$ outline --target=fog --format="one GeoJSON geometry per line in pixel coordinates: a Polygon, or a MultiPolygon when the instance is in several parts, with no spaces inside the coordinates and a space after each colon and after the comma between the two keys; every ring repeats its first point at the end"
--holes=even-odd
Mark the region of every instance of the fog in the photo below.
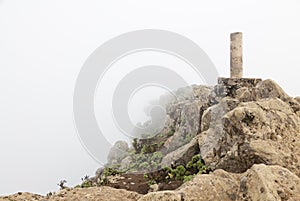
{"type": "MultiPolygon", "coordinates": [[[[281,85],[286,92],[292,96],[300,95],[298,72],[300,64],[300,27],[298,26],[300,17],[300,1],[295,0],[285,1],[268,0],[264,1],[252,0],[243,1],[233,0],[224,1],[220,0],[204,1],[155,0],[149,1],[134,0],[130,1],[112,0],[108,1],[86,0],[26,0],[0,0],[0,147],[0,195],[15,193],[19,191],[27,191],[44,194],[58,189],[57,182],[63,179],[67,180],[67,186],[73,186],[79,183],[84,175],[92,175],[100,165],[84,149],[77,134],[73,116],[73,93],[76,79],[84,62],[95,49],[108,40],[126,32],[143,29],[161,29],[175,32],[185,36],[197,43],[208,55],[215,65],[220,76],[229,76],[229,33],[242,30],[244,36],[244,71],[245,77],[271,78],[281,85]]],[[[159,55],[155,53],[132,55],[115,64],[103,82],[104,89],[97,91],[95,95],[95,112],[100,124],[104,122],[106,132],[112,133],[108,140],[112,143],[117,139],[127,139],[116,130],[109,118],[100,115],[109,113],[111,95],[117,83],[129,70],[144,65],[161,65],[170,67],[179,73],[190,84],[200,84],[201,80],[187,67],[180,71],[180,66],[187,65],[169,55],[159,55]],[[124,70],[116,70],[122,65],[124,70]],[[105,122],[100,118],[106,118],[105,122]]],[[[145,106],[154,96],[158,97],[166,91],[153,88],[137,93],[129,103],[130,115],[132,122],[147,121],[144,111],[145,106]]]]}

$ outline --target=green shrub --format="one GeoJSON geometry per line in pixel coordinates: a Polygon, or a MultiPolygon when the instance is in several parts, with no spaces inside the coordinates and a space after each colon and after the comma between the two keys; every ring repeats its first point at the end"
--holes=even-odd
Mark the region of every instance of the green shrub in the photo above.
{"type": "Polygon", "coordinates": [[[79,186],[82,188],[86,188],[93,187],[92,181],[85,181],[79,186]]]}
{"type": "Polygon", "coordinates": [[[113,176],[122,173],[117,170],[113,168],[109,167],[105,167],[104,171],[104,175],[105,177],[109,176],[113,176]]]}
{"type": "Polygon", "coordinates": [[[170,130],[167,134],[168,137],[170,137],[174,135],[175,131],[176,130],[170,130]]]}
{"type": "Polygon", "coordinates": [[[183,181],[186,182],[191,180],[196,176],[194,175],[186,175],[188,176],[184,176],[183,181]]]}
{"type": "Polygon", "coordinates": [[[139,165],[140,168],[146,170],[144,169],[148,170],[150,167],[149,163],[148,162],[144,162],[140,164],[139,165]]]}
{"type": "Polygon", "coordinates": [[[151,158],[152,161],[160,162],[164,156],[161,152],[154,152],[151,158]]]}

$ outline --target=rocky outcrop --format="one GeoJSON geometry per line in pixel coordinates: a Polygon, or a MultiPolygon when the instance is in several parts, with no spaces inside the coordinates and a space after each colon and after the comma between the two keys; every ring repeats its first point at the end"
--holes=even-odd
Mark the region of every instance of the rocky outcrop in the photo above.
{"type": "Polygon", "coordinates": [[[171,164],[175,166],[184,165],[188,163],[192,158],[194,155],[198,154],[200,150],[199,149],[198,138],[196,137],[193,139],[187,144],[168,154],[164,157],[163,158],[161,163],[161,167],[167,167],[171,165],[171,164]]]}
{"type": "Polygon", "coordinates": [[[162,191],[158,192],[150,193],[142,197],[139,201],[150,201],[155,200],[166,201],[173,200],[171,201],[194,200],[200,201],[213,200],[217,200],[232,201],[237,197],[239,184],[238,181],[238,175],[226,172],[222,170],[217,170],[213,173],[208,175],[198,175],[192,180],[182,185],[181,187],[174,191],[162,191]]]}
{"type": "Polygon", "coordinates": [[[175,115],[174,119],[176,119],[176,123],[174,126],[174,134],[166,141],[164,145],[167,149],[168,151],[172,151],[175,150],[185,144],[189,142],[192,138],[196,136],[199,130],[200,124],[200,112],[202,105],[202,103],[198,101],[194,101],[196,102],[183,103],[185,104],[180,103],[177,105],[172,105],[172,107],[177,108],[173,114],[175,115]],[[176,114],[176,110],[180,110],[177,112],[176,114]]]}
{"type": "Polygon", "coordinates": [[[24,192],[19,192],[17,193],[12,195],[0,197],[0,201],[21,201],[19,200],[26,201],[24,200],[28,201],[32,201],[34,200],[38,201],[43,199],[45,197],[40,195],[24,192]]]}
{"type": "Polygon", "coordinates": [[[43,196],[26,193],[20,193],[10,196],[0,197],[0,201],[5,201],[34,200],[39,201],[46,200],[53,201],[70,200],[117,201],[121,200],[128,201],[151,201],[155,200],[164,201],[180,201],[184,200],[189,201],[193,200],[198,201],[216,200],[229,201],[244,201],[248,200],[259,201],[287,200],[294,201],[300,200],[300,179],[294,174],[287,169],[279,166],[269,166],[262,164],[257,165],[253,165],[249,170],[242,174],[230,173],[223,170],[217,170],[210,174],[204,175],[198,175],[190,181],[173,191],[169,190],[149,193],[145,195],[141,195],[135,192],[107,187],[77,188],[65,189],[50,196],[43,196]]]}
{"type": "Polygon", "coordinates": [[[171,137],[164,143],[164,147],[170,152],[173,151],[189,142],[200,132],[201,118],[204,112],[209,106],[210,99],[210,95],[213,87],[201,86],[197,86],[193,85],[193,95],[190,99],[168,105],[166,109],[167,111],[167,120],[163,132],[167,134],[172,130],[174,131],[171,137]]]}
{"type": "Polygon", "coordinates": [[[39,201],[44,200],[54,201],[63,200],[83,200],[104,201],[108,200],[113,201],[121,200],[128,201],[151,201],[155,200],[164,201],[176,201],[189,200],[202,201],[212,200],[235,201],[244,201],[248,200],[259,201],[288,200],[293,201],[300,200],[300,179],[296,175],[285,168],[278,166],[269,166],[262,164],[254,165],[243,174],[230,173],[220,169],[206,175],[198,175],[190,181],[185,183],[180,187],[173,191],[169,190],[149,193],[144,196],[134,192],[108,187],[77,188],[65,189],[50,196],[43,196],[26,193],[20,193],[13,195],[4,197],[0,197],[0,201],[4,201],[35,200],[39,201]]]}
{"type": "Polygon", "coordinates": [[[238,92],[244,87],[230,87],[226,79],[227,86],[225,92],[226,97],[220,99],[218,103],[207,109],[203,114],[201,127],[204,132],[201,134],[205,139],[200,145],[201,155],[207,165],[213,169],[220,168],[232,172],[244,172],[254,164],[262,163],[272,165],[279,165],[285,167],[299,175],[300,159],[300,119],[298,113],[298,105],[297,101],[287,95],[275,82],[268,80],[257,82],[254,79],[252,87],[247,86],[250,99],[246,98],[238,92]]]}
{"type": "Polygon", "coordinates": [[[258,165],[255,165],[245,173],[240,176],[240,182],[237,199],[243,201],[250,200],[263,201],[284,200],[288,200],[292,201],[300,200],[300,179],[294,174],[287,169],[279,166],[268,166],[262,164],[258,165]]]}
{"type": "Polygon", "coordinates": [[[128,153],[127,153],[129,149],[127,142],[123,141],[117,141],[112,148],[111,148],[107,158],[108,160],[108,164],[112,164],[119,163],[127,156],[128,156],[128,153]]]}
{"type": "Polygon", "coordinates": [[[241,174],[235,174],[226,172],[223,170],[217,170],[213,173],[208,175],[198,175],[191,181],[186,183],[175,191],[165,191],[150,193],[140,198],[139,201],[150,201],[154,200],[167,201],[172,200],[176,201],[189,200],[205,201],[210,200],[237,201],[251,200],[260,201],[287,200],[300,200],[300,179],[288,170],[279,166],[267,166],[263,164],[255,165],[245,173],[241,174]]]}
{"type": "Polygon", "coordinates": [[[72,200],[77,201],[85,200],[96,201],[118,201],[122,200],[127,201],[133,201],[137,200],[142,196],[136,193],[124,190],[117,189],[109,187],[93,187],[89,188],[71,188],[65,189],[51,195],[47,196],[43,196],[27,193],[19,193],[10,196],[0,197],[0,201],[68,201],[72,200]]]}

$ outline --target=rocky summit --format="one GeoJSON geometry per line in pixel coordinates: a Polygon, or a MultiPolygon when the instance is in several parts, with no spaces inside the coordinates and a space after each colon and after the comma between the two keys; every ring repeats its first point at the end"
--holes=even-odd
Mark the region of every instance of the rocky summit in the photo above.
{"type": "Polygon", "coordinates": [[[0,201],[5,200],[89,200],[100,201],[104,200],[175,201],[209,200],[236,201],[273,201],[277,200],[288,201],[300,201],[300,97],[294,98],[287,95],[281,87],[272,80],[267,80],[243,78],[219,78],[217,85],[213,87],[203,86],[192,86],[190,90],[179,89],[175,94],[180,94],[177,99],[160,97],[165,104],[167,114],[164,128],[157,135],[142,139],[133,139],[132,144],[120,141],[113,146],[108,157],[108,163],[105,167],[98,169],[94,177],[85,179],[82,184],[71,188],[66,187],[62,184],[62,190],[45,196],[23,193],[2,197],[0,201]]]}

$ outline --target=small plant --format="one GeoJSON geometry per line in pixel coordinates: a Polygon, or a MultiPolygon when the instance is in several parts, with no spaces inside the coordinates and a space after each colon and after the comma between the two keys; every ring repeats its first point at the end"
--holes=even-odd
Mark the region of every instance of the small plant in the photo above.
{"type": "Polygon", "coordinates": [[[93,187],[94,186],[92,182],[93,181],[85,181],[79,186],[82,188],[86,188],[93,187]]]}
{"type": "Polygon", "coordinates": [[[149,180],[148,183],[149,187],[150,186],[157,183],[156,182],[155,180],[149,180]]]}
{"type": "Polygon", "coordinates": [[[118,174],[119,172],[117,170],[110,168],[105,168],[104,173],[104,174],[106,177],[109,176],[113,176],[118,174]]]}
{"type": "Polygon", "coordinates": [[[168,137],[173,136],[175,132],[175,128],[173,127],[172,126],[171,130],[168,131],[167,135],[168,137]]]}
{"type": "Polygon", "coordinates": [[[188,143],[192,140],[195,135],[191,134],[187,134],[185,137],[184,142],[183,140],[183,145],[188,143]]]}
{"type": "Polygon", "coordinates": [[[206,173],[207,171],[207,167],[203,164],[201,159],[200,154],[196,154],[198,155],[193,156],[190,162],[188,162],[187,166],[186,164],[187,169],[192,169],[198,173],[203,174],[201,173],[206,173]]]}
{"type": "Polygon", "coordinates": [[[148,170],[150,168],[150,164],[148,162],[144,162],[140,164],[139,163],[139,168],[148,170]]]}
{"type": "Polygon", "coordinates": [[[82,178],[81,179],[82,181],[86,181],[89,180],[89,176],[87,175],[82,178]]]}
{"type": "Polygon", "coordinates": [[[166,180],[167,179],[171,179],[175,178],[177,180],[183,180],[184,178],[184,176],[186,176],[190,175],[190,172],[186,170],[186,168],[182,165],[177,166],[174,170],[174,168],[165,168],[165,170],[167,174],[166,180]]]}
{"type": "Polygon", "coordinates": [[[132,144],[133,147],[136,153],[138,152],[138,139],[136,138],[134,138],[132,144]]]}
{"type": "Polygon", "coordinates": [[[97,184],[98,186],[107,185],[109,182],[107,178],[105,177],[101,179],[97,184]]]}
{"type": "Polygon", "coordinates": [[[64,185],[68,182],[66,180],[62,180],[57,184],[60,188],[60,190],[61,190],[68,188],[64,185]]]}
{"type": "Polygon", "coordinates": [[[81,177],[82,183],[80,186],[82,188],[86,188],[93,187],[94,186],[88,175],[84,176],[82,179],[81,177]]]}
{"type": "Polygon", "coordinates": [[[151,158],[151,160],[156,162],[160,162],[164,156],[161,152],[154,152],[151,158]]]}
{"type": "Polygon", "coordinates": [[[149,178],[147,174],[148,173],[144,173],[143,178],[144,176],[145,181],[146,180],[149,178]]]}
{"type": "Polygon", "coordinates": [[[164,146],[165,142],[163,141],[162,141],[158,144],[158,148],[160,148],[164,146]]]}
{"type": "Polygon", "coordinates": [[[182,165],[178,166],[177,167],[173,172],[175,175],[175,179],[178,180],[182,180],[183,178],[186,174],[186,170],[184,166],[182,165]]]}
{"type": "Polygon", "coordinates": [[[183,181],[186,182],[191,180],[196,176],[194,175],[186,175],[188,176],[184,176],[183,181]]]}

